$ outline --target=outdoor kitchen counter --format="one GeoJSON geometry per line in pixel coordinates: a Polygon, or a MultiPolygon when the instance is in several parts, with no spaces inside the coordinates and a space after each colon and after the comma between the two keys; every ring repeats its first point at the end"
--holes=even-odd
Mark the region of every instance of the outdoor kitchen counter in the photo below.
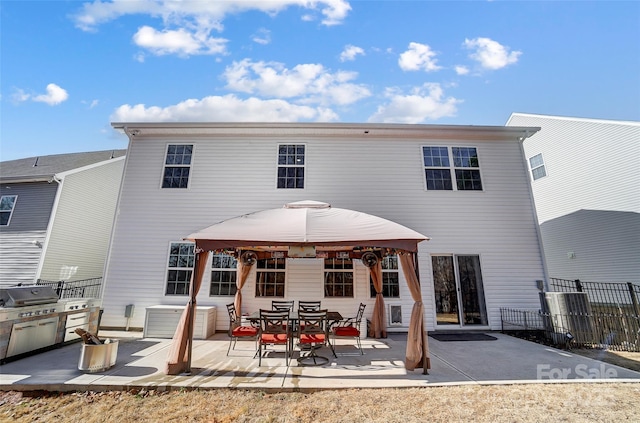
{"type": "MultiPolygon", "coordinates": [[[[38,305],[22,307],[19,309],[21,316],[5,313],[0,316],[0,360],[4,360],[10,358],[7,354],[11,340],[13,325],[20,325],[26,323],[32,322],[36,323],[40,321],[57,318],[57,323],[55,331],[55,336],[50,344],[43,346],[38,346],[34,351],[47,347],[52,347],[58,345],[62,345],[65,341],[65,336],[67,328],[67,322],[69,318],[81,314],[88,313],[87,324],[83,328],[93,333],[97,333],[101,302],[100,300],[62,300],[57,303],[53,303],[49,305],[38,305]],[[34,314],[28,315],[31,311],[34,314]]],[[[15,358],[29,353],[32,351],[25,351],[24,353],[16,354],[15,358]]]]}

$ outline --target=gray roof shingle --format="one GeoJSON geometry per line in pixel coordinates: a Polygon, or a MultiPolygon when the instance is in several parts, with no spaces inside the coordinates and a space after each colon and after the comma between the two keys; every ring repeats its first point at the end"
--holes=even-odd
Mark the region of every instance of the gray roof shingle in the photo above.
{"type": "Polygon", "coordinates": [[[36,180],[51,177],[56,174],[119,157],[126,155],[126,149],[119,149],[117,150],[109,150],[51,155],[25,158],[0,162],[0,179],[31,179],[36,180]]]}

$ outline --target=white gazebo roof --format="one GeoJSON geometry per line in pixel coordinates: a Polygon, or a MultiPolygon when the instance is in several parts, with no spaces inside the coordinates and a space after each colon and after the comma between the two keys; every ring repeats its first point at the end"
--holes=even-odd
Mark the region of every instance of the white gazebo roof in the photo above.
{"type": "Polygon", "coordinates": [[[184,239],[196,242],[197,247],[207,250],[215,250],[229,248],[296,246],[335,247],[362,246],[399,249],[413,252],[417,252],[417,244],[429,238],[413,230],[392,221],[357,211],[332,207],[329,203],[306,200],[287,204],[281,208],[260,211],[228,219],[191,234],[184,239]]]}

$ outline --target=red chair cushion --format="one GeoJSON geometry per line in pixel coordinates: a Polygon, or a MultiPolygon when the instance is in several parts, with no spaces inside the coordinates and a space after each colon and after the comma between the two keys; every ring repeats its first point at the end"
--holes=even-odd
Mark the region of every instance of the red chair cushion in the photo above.
{"type": "Polygon", "coordinates": [[[325,342],[325,335],[323,334],[301,334],[299,340],[301,344],[323,343],[325,342]]]}
{"type": "Polygon", "coordinates": [[[234,328],[231,334],[235,337],[256,336],[258,332],[258,329],[250,326],[239,326],[235,328],[234,328]]]}
{"type": "Polygon", "coordinates": [[[266,344],[286,344],[289,337],[285,334],[262,334],[261,337],[261,343],[266,344]]]}
{"type": "Polygon", "coordinates": [[[346,336],[359,337],[360,335],[360,331],[356,328],[352,326],[348,326],[346,327],[337,327],[333,328],[333,331],[336,336],[346,336]]]}

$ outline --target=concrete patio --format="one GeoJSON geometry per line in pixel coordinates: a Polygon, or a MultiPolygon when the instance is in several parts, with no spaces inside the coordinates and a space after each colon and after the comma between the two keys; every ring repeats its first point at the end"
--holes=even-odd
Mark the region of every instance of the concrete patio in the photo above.
{"type": "Polygon", "coordinates": [[[227,388],[287,391],[344,388],[395,388],[466,384],[531,383],[612,381],[623,382],[640,382],[640,373],[561,350],[523,340],[499,333],[490,333],[497,339],[492,341],[441,342],[429,337],[431,368],[426,376],[421,369],[405,371],[404,360],[406,334],[392,334],[386,339],[363,339],[364,355],[360,355],[352,343],[343,340],[335,347],[339,358],[334,358],[328,348],[321,349],[318,353],[330,358],[329,364],[317,367],[301,366],[297,363],[298,351],[287,368],[283,352],[267,353],[259,368],[253,341],[240,341],[227,357],[228,337],[224,334],[217,334],[208,339],[194,341],[191,373],[174,376],[165,375],[163,371],[171,341],[166,339],[142,338],[139,332],[101,332],[99,337],[119,340],[116,364],[108,370],[93,373],[77,369],[82,345],[75,343],[0,365],[0,390],[94,391],[140,389],[227,388]]]}

